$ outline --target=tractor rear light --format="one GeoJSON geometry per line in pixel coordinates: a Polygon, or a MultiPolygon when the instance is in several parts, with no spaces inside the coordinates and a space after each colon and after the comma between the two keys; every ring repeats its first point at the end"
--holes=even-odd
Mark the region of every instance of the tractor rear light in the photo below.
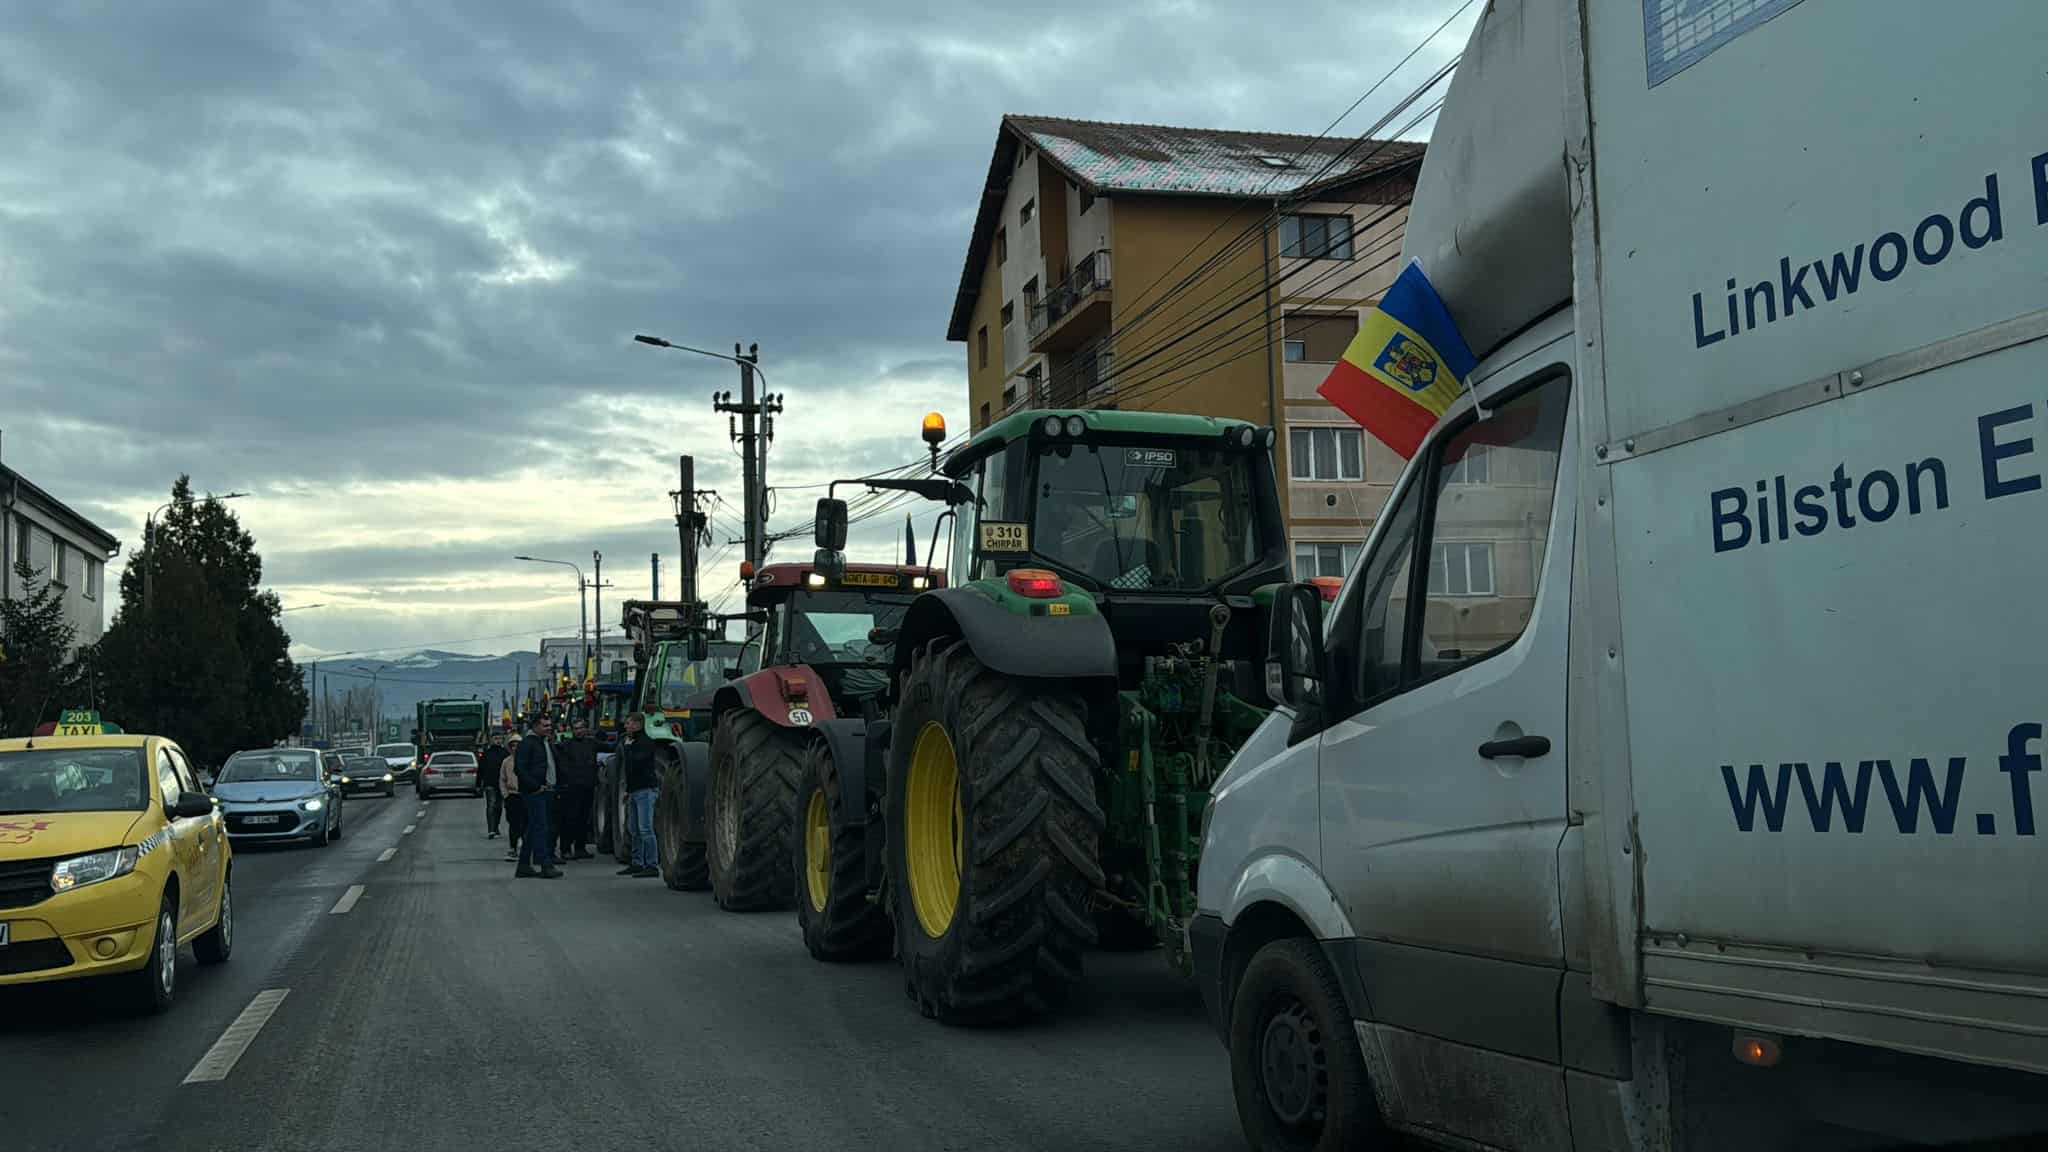
{"type": "Polygon", "coordinates": [[[1342,579],[1334,577],[1313,577],[1308,582],[1318,588],[1322,599],[1326,602],[1335,602],[1342,587],[1342,579]]]}
{"type": "Polygon", "coordinates": [[[1064,595],[1063,581],[1055,573],[1040,569],[1019,568],[1009,572],[1007,577],[1009,589],[1017,595],[1034,599],[1051,599],[1064,595]]]}

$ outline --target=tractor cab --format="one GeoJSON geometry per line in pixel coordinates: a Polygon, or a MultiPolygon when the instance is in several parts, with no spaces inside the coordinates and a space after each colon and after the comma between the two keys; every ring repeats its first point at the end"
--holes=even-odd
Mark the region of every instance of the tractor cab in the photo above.
{"type": "Polygon", "coordinates": [[[1265,640],[1253,611],[1255,591],[1288,580],[1284,527],[1272,461],[1273,431],[1246,423],[1193,415],[1091,410],[1021,412],[996,422],[943,461],[942,470],[978,497],[955,512],[948,574],[954,586],[995,579],[1017,588],[1021,571],[1026,594],[1050,597],[1072,589],[1085,593],[1112,628],[1125,681],[1136,674],[1145,657],[1164,654],[1170,644],[1209,637],[1217,605],[1229,607],[1221,651],[1249,658],[1265,640]]]}
{"type": "Polygon", "coordinates": [[[841,711],[860,698],[883,695],[888,687],[893,635],[909,603],[926,589],[945,585],[943,573],[921,567],[857,564],[792,564],[765,565],[751,577],[747,604],[762,614],[756,646],[759,667],[804,665],[816,672],[841,711]]]}

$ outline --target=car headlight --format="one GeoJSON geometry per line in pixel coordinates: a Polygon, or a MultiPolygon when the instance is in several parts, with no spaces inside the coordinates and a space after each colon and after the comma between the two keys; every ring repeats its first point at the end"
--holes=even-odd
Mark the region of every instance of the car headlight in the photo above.
{"type": "Polygon", "coordinates": [[[321,810],[322,805],[322,801],[317,798],[304,801],[301,806],[304,810],[309,812],[321,810]]]}
{"type": "Polygon", "coordinates": [[[382,778],[382,782],[389,783],[394,782],[394,777],[392,773],[387,772],[382,778]]]}
{"type": "Polygon", "coordinates": [[[60,861],[53,867],[50,882],[52,892],[59,893],[123,876],[133,871],[139,857],[139,847],[131,846],[74,857],[60,861]]]}
{"type": "Polygon", "coordinates": [[[346,785],[352,783],[351,777],[344,775],[339,778],[339,783],[346,785]]]}

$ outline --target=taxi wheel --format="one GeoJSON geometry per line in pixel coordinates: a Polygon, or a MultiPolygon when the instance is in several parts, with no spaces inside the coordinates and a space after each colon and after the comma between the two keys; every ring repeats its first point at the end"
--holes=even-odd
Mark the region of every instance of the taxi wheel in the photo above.
{"type": "Polygon", "coordinates": [[[201,964],[213,965],[225,962],[231,954],[233,943],[233,912],[231,874],[223,875],[223,883],[215,925],[194,940],[195,956],[201,964]]]}
{"type": "Polygon", "coordinates": [[[129,990],[136,1010],[146,1014],[162,1013],[171,1006],[175,998],[177,974],[176,901],[167,892],[161,900],[150,955],[142,967],[122,977],[129,985],[129,990]]]}

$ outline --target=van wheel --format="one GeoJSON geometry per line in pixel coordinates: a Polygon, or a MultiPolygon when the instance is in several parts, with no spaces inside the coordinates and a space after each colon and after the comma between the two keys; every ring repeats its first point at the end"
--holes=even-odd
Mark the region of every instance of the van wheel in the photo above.
{"type": "Polygon", "coordinates": [[[142,967],[125,975],[131,1000],[136,1010],[144,1014],[157,1014],[167,1011],[175,1001],[178,947],[176,938],[177,908],[175,898],[167,892],[161,899],[149,957],[142,967]]]}
{"type": "Polygon", "coordinates": [[[229,959],[233,944],[233,912],[231,874],[224,875],[215,925],[193,941],[196,959],[203,965],[217,965],[229,959]]]}
{"type": "Polygon", "coordinates": [[[1321,1152],[1378,1146],[1383,1131],[1351,1016],[1333,973],[1314,940],[1288,939],[1268,944],[1253,957],[1235,991],[1229,1036],[1230,1063],[1236,1107],[1246,1140],[1254,1152],[1321,1152]]]}

